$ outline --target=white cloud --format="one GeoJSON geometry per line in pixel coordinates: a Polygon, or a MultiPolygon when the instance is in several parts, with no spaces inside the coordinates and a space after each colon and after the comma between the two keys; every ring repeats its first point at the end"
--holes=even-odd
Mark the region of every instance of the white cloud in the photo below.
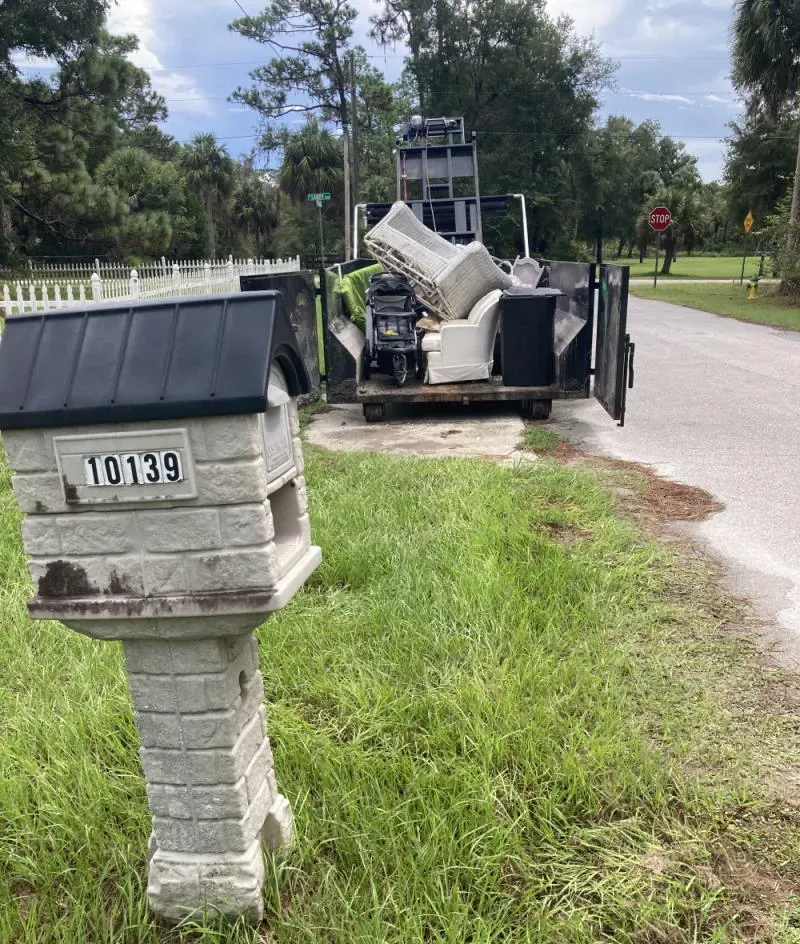
{"type": "Polygon", "coordinates": [[[351,0],[352,4],[359,13],[359,17],[364,23],[368,22],[369,17],[381,10],[381,4],[375,0],[351,0]]]}
{"type": "Polygon", "coordinates": [[[701,139],[693,138],[688,141],[689,149],[692,153],[706,152],[715,153],[725,146],[723,136],[716,138],[710,138],[701,139]]]}
{"type": "Polygon", "coordinates": [[[635,31],[630,40],[631,44],[639,48],[654,48],[659,51],[667,51],[667,55],[673,50],[672,54],[678,54],[682,52],[679,45],[690,43],[698,38],[702,31],[699,25],[672,17],[665,17],[645,16],[637,23],[635,31]]]}
{"type": "Polygon", "coordinates": [[[726,98],[715,94],[709,94],[705,97],[708,102],[713,104],[726,106],[726,108],[734,110],[738,109],[740,106],[740,102],[730,98],[726,98]]]}
{"type": "Polygon", "coordinates": [[[624,0],[547,0],[547,8],[551,16],[557,17],[563,15],[569,16],[574,22],[579,33],[588,33],[601,28],[615,19],[625,6],[624,0]]]}
{"type": "Polygon", "coordinates": [[[18,53],[11,57],[12,64],[19,69],[25,71],[54,70],[58,68],[57,62],[53,59],[46,58],[18,53]]]}
{"type": "Polygon", "coordinates": [[[636,92],[638,91],[623,90],[623,92],[631,97],[646,101],[679,103],[687,105],[695,105],[695,100],[682,95],[665,93],[636,92]]]}
{"type": "Polygon", "coordinates": [[[124,0],[120,5],[112,7],[108,15],[107,25],[110,32],[117,34],[134,34],[139,40],[139,49],[129,57],[137,65],[150,73],[153,88],[167,100],[171,112],[209,115],[215,111],[206,95],[193,79],[164,67],[159,56],[162,44],[154,25],[156,17],[152,0],[124,0]]]}

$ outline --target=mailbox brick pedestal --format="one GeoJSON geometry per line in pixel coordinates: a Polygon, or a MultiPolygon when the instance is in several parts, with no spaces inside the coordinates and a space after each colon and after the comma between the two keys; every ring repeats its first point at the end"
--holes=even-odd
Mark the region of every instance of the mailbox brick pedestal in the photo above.
{"type": "Polygon", "coordinates": [[[280,855],[293,843],[293,820],[289,801],[278,792],[267,728],[254,630],[290,599],[321,561],[321,550],[312,545],[295,397],[308,391],[308,380],[279,295],[255,294],[161,301],[77,312],[53,312],[10,319],[0,346],[0,422],[23,520],[23,537],[36,594],[28,609],[33,618],[55,619],[95,639],[122,640],[153,824],[149,853],[149,902],[158,916],[176,922],[193,913],[220,913],[258,923],[263,914],[264,848],[280,855]]]}
{"type": "Polygon", "coordinates": [[[290,804],[277,790],[263,702],[263,688],[255,638],[248,636],[174,642],[126,640],[124,648],[153,822],[148,893],[152,908],[163,917],[178,920],[186,914],[188,902],[258,921],[262,914],[261,892],[264,878],[261,843],[277,854],[288,849],[294,836],[290,804]]]}

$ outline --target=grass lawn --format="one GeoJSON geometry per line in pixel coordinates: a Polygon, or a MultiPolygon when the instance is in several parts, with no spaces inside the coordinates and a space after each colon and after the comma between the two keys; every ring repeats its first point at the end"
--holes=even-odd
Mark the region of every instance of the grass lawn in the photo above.
{"type": "MultiPolygon", "coordinates": [[[[679,255],[677,261],[672,264],[670,276],[666,277],[659,274],[659,278],[694,279],[740,279],[742,267],[742,257],[708,257],[679,255]]],[[[637,256],[630,260],[623,258],[619,260],[619,264],[630,264],[631,278],[653,278],[655,258],[654,254],[640,264],[637,256]]],[[[760,257],[749,255],[745,268],[745,278],[758,272],[760,257]]],[[[769,263],[767,259],[765,271],[767,276],[771,275],[769,263]]],[[[659,271],[663,262],[663,252],[659,259],[659,271]]]]}
{"type": "Polygon", "coordinates": [[[758,299],[748,300],[746,296],[747,288],[736,284],[660,285],[654,290],[652,286],[631,286],[631,293],[641,297],[661,300],[747,321],[800,330],[800,302],[776,295],[774,287],[760,287],[758,299]]]}
{"type": "MultiPolygon", "coordinates": [[[[619,497],[593,474],[547,461],[512,469],[473,460],[447,461],[306,451],[315,536],[326,562],[291,606],[258,630],[278,782],[295,806],[299,846],[285,865],[268,867],[266,924],[256,931],[217,925],[172,932],[153,926],[147,914],[144,884],[149,819],[119,645],[83,639],[55,623],[31,623],[24,614],[28,588],[7,469],[0,463],[0,939],[20,944],[203,942],[207,944],[353,944],[433,942],[444,944],[657,944],[798,941],[800,860],[796,786],[778,772],[797,762],[800,735],[791,679],[757,664],[753,645],[720,629],[739,612],[717,588],[705,565],[689,564],[618,516],[619,497]]],[[[642,482],[627,475],[627,494],[642,494],[642,482]]]]}

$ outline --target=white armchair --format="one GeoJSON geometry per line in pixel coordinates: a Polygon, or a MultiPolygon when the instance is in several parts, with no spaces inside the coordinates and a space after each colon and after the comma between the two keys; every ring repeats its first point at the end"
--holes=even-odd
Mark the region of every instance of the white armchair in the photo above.
{"type": "Polygon", "coordinates": [[[445,321],[463,318],[476,302],[493,289],[505,289],[513,284],[512,277],[495,265],[486,248],[480,242],[474,242],[465,247],[454,245],[425,226],[403,202],[394,203],[387,216],[365,235],[364,242],[375,258],[388,270],[402,273],[412,281],[419,298],[434,315],[445,321]]]}
{"type": "Polygon", "coordinates": [[[473,306],[467,318],[443,323],[439,331],[426,333],[422,340],[422,350],[427,353],[427,369],[425,382],[430,384],[455,383],[472,380],[486,380],[490,378],[493,360],[495,338],[499,322],[501,290],[497,289],[485,295],[473,306]]]}

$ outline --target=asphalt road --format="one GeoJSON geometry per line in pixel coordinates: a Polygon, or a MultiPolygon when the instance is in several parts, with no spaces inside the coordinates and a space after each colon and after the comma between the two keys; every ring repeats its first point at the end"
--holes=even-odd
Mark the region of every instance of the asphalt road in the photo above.
{"type": "Polygon", "coordinates": [[[760,613],[775,619],[778,626],[764,635],[779,644],[784,662],[800,667],[800,334],[736,321],[669,304],[631,298],[628,327],[636,346],[636,388],[629,393],[626,427],[619,430],[595,400],[555,403],[552,415],[556,431],[587,450],[652,465],[664,476],[705,489],[725,504],[725,510],[698,526],[694,534],[726,565],[728,585],[737,595],[751,597],[760,613]]]}

